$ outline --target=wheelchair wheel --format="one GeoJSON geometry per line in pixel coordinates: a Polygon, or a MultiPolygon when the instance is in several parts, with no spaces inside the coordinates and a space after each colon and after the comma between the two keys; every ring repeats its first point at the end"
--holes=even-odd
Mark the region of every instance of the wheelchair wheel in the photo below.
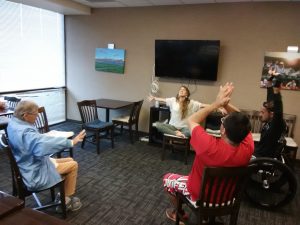
{"type": "Polygon", "coordinates": [[[280,161],[274,159],[261,157],[250,161],[250,167],[253,169],[250,175],[250,178],[247,184],[245,192],[250,201],[257,205],[262,206],[260,207],[271,209],[283,206],[290,202],[294,197],[296,193],[297,189],[297,182],[295,177],[291,169],[280,161]]]}

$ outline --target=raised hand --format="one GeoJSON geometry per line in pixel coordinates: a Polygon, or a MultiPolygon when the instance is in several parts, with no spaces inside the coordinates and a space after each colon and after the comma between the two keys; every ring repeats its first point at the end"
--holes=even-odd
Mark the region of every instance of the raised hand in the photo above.
{"type": "Polygon", "coordinates": [[[73,141],[73,145],[75,145],[79,142],[82,142],[85,136],[86,136],[86,132],[87,131],[83,130],[71,141],[73,141]]]}
{"type": "Polygon", "coordinates": [[[232,82],[227,82],[225,85],[221,86],[220,87],[219,92],[216,98],[216,101],[215,101],[218,105],[219,107],[223,107],[227,105],[229,103],[231,95],[233,91],[234,87],[232,82]]]}
{"type": "Polygon", "coordinates": [[[156,99],[155,98],[154,96],[150,94],[148,97],[148,101],[150,102],[156,99]]]}

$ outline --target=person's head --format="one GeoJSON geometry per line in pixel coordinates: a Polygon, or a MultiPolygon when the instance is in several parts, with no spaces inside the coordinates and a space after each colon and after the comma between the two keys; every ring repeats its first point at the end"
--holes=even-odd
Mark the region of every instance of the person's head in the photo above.
{"type": "Polygon", "coordinates": [[[19,119],[27,122],[33,124],[35,121],[38,115],[38,108],[39,108],[37,104],[31,101],[23,100],[24,101],[20,101],[16,107],[14,112],[14,116],[19,119]]]}
{"type": "Polygon", "coordinates": [[[176,97],[176,99],[179,103],[180,104],[181,118],[183,119],[185,118],[187,113],[188,105],[190,101],[189,96],[190,98],[190,92],[188,88],[188,87],[182,85],[180,88],[176,97]]]}
{"type": "Polygon", "coordinates": [[[188,88],[189,87],[187,87],[183,85],[184,86],[181,86],[178,92],[177,97],[177,98],[182,97],[189,98],[190,96],[190,92],[188,88]]]}
{"type": "Polygon", "coordinates": [[[221,119],[221,129],[220,127],[222,137],[226,136],[233,144],[240,144],[249,133],[251,130],[251,126],[248,116],[240,112],[233,112],[221,119]]]}
{"type": "Polygon", "coordinates": [[[270,102],[264,102],[260,110],[259,114],[259,118],[261,121],[262,122],[268,122],[273,119],[273,117],[274,105],[272,101],[270,102]]]}
{"type": "Polygon", "coordinates": [[[282,61],[280,61],[278,65],[281,67],[284,67],[284,62],[282,61]]]}

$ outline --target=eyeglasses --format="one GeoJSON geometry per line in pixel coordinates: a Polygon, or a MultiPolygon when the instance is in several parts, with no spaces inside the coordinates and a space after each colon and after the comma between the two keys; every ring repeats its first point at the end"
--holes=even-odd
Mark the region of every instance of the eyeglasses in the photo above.
{"type": "Polygon", "coordinates": [[[38,112],[27,112],[27,114],[34,115],[38,115],[38,112]]]}

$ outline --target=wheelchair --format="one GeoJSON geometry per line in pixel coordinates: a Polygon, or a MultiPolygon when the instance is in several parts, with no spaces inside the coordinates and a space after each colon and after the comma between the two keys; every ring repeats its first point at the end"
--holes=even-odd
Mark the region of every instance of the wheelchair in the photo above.
{"type": "Polygon", "coordinates": [[[287,204],[292,201],[296,194],[297,188],[297,181],[293,171],[293,165],[290,158],[289,158],[285,149],[286,142],[283,137],[279,142],[279,146],[275,154],[275,158],[263,157],[255,158],[250,161],[249,166],[252,170],[248,181],[245,190],[245,194],[250,201],[256,205],[266,209],[275,209],[283,206],[287,204]]]}

